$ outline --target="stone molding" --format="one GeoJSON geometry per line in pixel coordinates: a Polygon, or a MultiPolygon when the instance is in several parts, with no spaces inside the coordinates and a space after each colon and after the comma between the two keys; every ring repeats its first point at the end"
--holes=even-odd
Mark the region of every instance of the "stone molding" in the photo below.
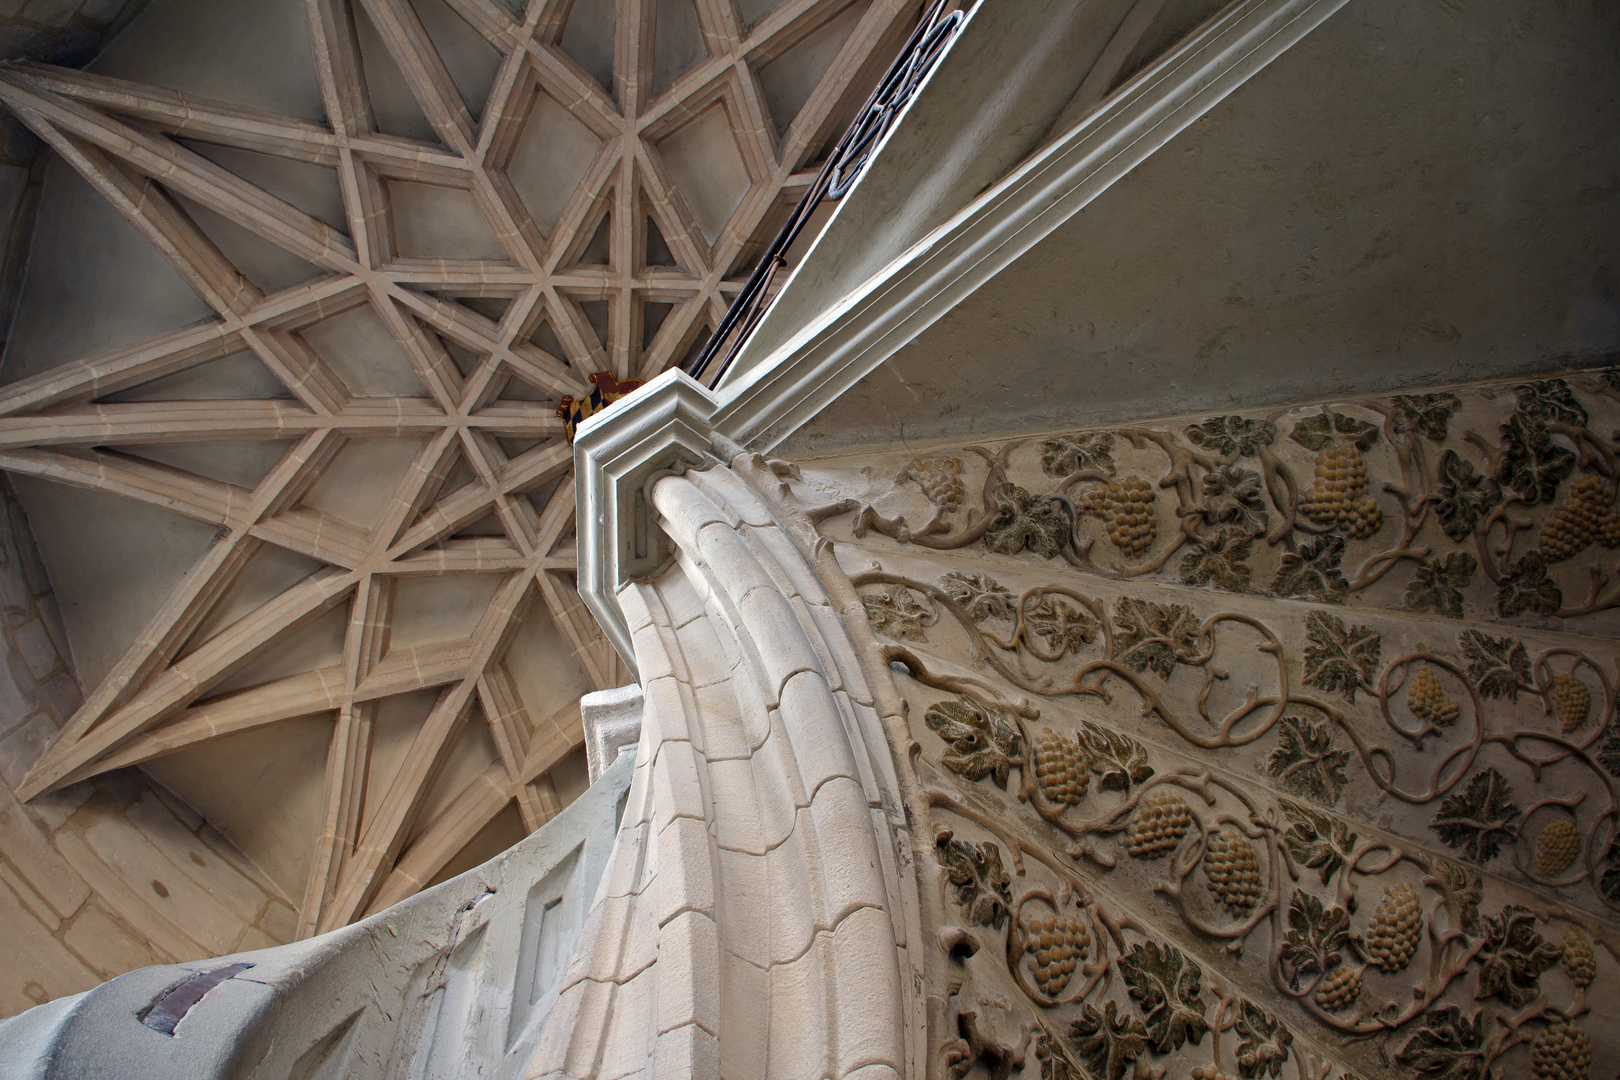
{"type": "Polygon", "coordinates": [[[634,753],[640,737],[644,699],[638,683],[622,687],[588,693],[581,698],[580,705],[585,738],[589,780],[594,783],[624,750],[634,753]]]}
{"type": "MultiPolygon", "coordinates": [[[[821,316],[799,329],[769,356],[752,360],[745,349],[733,369],[737,374],[722,383],[714,428],[735,441],[764,452],[777,444],[991,278],[1000,272],[1340,9],[1349,0],[1241,0],[1182,41],[1079,124],[1050,143],[946,223],[858,289],[834,299],[821,316]]],[[[972,34],[971,20],[958,40],[972,34]]]]}

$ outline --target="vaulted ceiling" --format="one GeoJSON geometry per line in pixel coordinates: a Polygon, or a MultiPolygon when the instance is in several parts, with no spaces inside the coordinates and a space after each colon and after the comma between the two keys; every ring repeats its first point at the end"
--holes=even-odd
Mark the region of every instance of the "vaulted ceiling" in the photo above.
{"type": "Polygon", "coordinates": [[[645,379],[694,354],[916,15],[911,0],[155,0],[87,73],[26,63],[0,69],[0,100],[52,148],[20,306],[0,375],[0,467],[12,474],[57,590],[86,701],[27,777],[25,797],[121,767],[141,766],[193,803],[301,904],[301,933],[329,929],[399,899],[515,833],[540,827],[580,787],[578,695],[629,680],[575,594],[571,463],[555,399],[584,392],[591,371],[645,379]]]}

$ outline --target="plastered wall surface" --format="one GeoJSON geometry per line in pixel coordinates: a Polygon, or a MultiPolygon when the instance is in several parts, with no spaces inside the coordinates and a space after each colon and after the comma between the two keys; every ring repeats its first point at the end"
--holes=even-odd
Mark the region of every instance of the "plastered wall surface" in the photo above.
{"type": "Polygon", "coordinates": [[[0,928],[0,1015],[10,1016],[54,998],[82,991],[134,968],[269,946],[293,939],[295,912],[279,889],[191,808],[135,770],[123,770],[20,804],[11,792],[57,730],[81,703],[55,601],[10,485],[0,490],[0,611],[6,659],[0,673],[0,928]]]}
{"type": "Polygon", "coordinates": [[[880,442],[919,447],[932,440],[1113,422],[1198,408],[1228,408],[1552,368],[1620,348],[1620,281],[1615,278],[1620,221],[1620,69],[1615,11],[1608,4],[1503,0],[1459,5],[1429,0],[1354,0],[913,341],[781,446],[788,457],[880,442]]]}

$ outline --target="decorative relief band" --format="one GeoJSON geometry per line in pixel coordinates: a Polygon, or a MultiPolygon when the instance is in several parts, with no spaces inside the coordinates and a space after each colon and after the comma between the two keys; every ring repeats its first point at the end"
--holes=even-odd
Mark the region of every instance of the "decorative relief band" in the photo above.
{"type": "Polygon", "coordinates": [[[1616,721],[1616,454],[1620,405],[1612,372],[1023,440],[946,452],[807,464],[798,497],[824,503],[822,531],[834,541],[908,704],[918,796],[933,824],[945,911],[937,985],[940,1069],[1057,1076],[1331,1079],[1352,1073],[1471,1080],[1499,1074],[1583,1078],[1620,1060],[1615,1010],[1588,988],[1613,982],[1620,939],[1620,727],[1616,721]]]}

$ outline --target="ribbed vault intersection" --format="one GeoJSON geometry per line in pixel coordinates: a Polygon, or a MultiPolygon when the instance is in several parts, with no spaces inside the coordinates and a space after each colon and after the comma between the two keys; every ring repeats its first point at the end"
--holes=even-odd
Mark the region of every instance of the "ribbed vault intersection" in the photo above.
{"type": "MultiPolygon", "coordinates": [[[[559,811],[565,796],[552,772],[579,746],[577,693],[628,681],[622,666],[578,601],[574,580],[572,457],[554,410],[597,369],[643,379],[685,359],[707,338],[763,241],[915,15],[913,3],[535,0],[520,12],[496,0],[309,0],[300,7],[309,53],[285,64],[313,71],[319,109],[267,110],[264,95],[198,94],[185,57],[147,82],[113,76],[119,57],[89,73],[25,63],[0,70],[0,98],[190,287],[207,317],[67,357],[12,348],[0,401],[0,467],[22,478],[25,503],[58,486],[104,494],[200,525],[192,555],[100,666],[73,640],[87,697],[18,792],[26,798],[119,767],[160,764],[282,723],[329,728],[312,852],[280,861],[304,872],[300,933],[329,929],[416,891],[513,803],[529,831],[559,811]]],[[[233,798],[203,776],[187,791],[183,772],[158,774],[203,808],[233,798]]],[[[128,34],[186,15],[184,3],[156,0],[128,34]]],[[[46,560],[67,579],[92,550],[62,547],[46,560]]],[[[90,519],[82,528],[116,530],[134,518],[90,519]]]]}

